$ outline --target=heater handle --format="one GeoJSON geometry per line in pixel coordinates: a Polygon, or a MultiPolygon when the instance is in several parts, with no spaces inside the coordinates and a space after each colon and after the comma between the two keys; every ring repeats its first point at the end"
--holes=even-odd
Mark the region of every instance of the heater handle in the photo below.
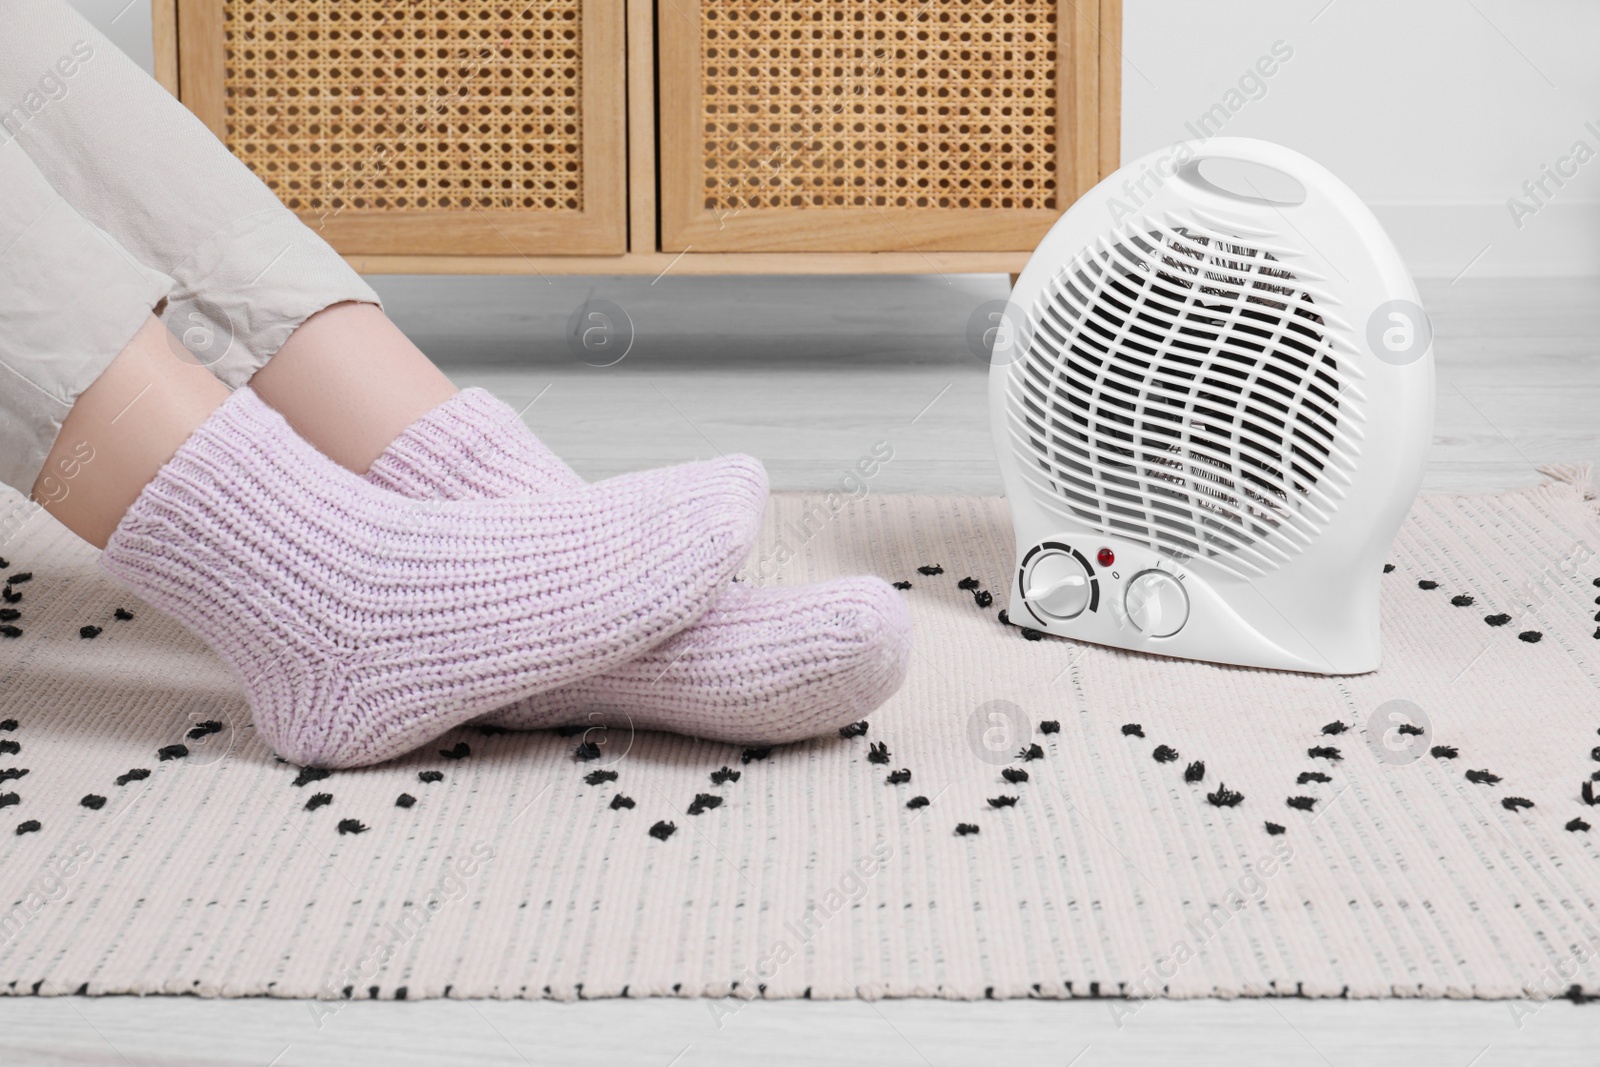
{"type": "Polygon", "coordinates": [[[1193,186],[1236,201],[1279,208],[1292,208],[1304,205],[1308,199],[1308,188],[1321,182],[1322,169],[1300,153],[1274,143],[1251,138],[1216,138],[1199,144],[1189,142],[1191,159],[1177,168],[1177,176],[1193,186]],[[1208,162],[1216,165],[1202,170],[1208,162]]]}

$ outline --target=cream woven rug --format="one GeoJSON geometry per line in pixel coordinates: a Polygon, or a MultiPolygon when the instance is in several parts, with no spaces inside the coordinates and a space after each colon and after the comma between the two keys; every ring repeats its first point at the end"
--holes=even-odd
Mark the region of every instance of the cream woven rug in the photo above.
{"type": "Polygon", "coordinates": [[[998,499],[872,497],[831,515],[822,499],[777,499],[760,552],[782,583],[864,571],[907,582],[919,647],[910,683],[859,735],[760,752],[672,737],[608,731],[595,761],[573,759],[582,736],[457,732],[397,763],[301,783],[257,741],[227,675],[202,647],[98,573],[93,553],[41,517],[6,547],[21,634],[0,644],[0,992],[181,993],[339,998],[695,996],[773,997],[1358,996],[1544,996],[1600,987],[1600,828],[1579,790],[1600,766],[1600,640],[1594,639],[1600,523],[1578,487],[1588,472],[1566,469],[1563,482],[1494,496],[1422,498],[1394,548],[1384,588],[1385,667],[1373,675],[1336,680],[1160,660],[1052,640],[1030,641],[957,585],[969,575],[998,596],[1013,563],[1007,511],[998,499]],[[1410,720],[1369,719],[1390,700],[1411,701],[1410,720]]]}

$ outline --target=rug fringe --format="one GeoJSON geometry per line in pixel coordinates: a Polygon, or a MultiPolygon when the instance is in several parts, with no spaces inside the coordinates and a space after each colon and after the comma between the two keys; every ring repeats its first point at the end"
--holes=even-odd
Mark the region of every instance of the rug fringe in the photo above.
{"type": "Polygon", "coordinates": [[[1554,463],[1537,466],[1537,470],[1551,480],[1549,484],[1566,484],[1581,490],[1583,500],[1592,502],[1600,499],[1600,495],[1593,480],[1592,463],[1554,463]]]}

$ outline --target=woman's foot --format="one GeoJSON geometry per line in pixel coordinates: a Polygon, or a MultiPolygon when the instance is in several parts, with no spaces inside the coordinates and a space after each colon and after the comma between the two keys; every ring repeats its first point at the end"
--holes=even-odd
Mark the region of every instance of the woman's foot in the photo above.
{"type": "Polygon", "coordinates": [[[672,732],[732,743],[784,743],[830,733],[878,706],[898,689],[906,676],[911,649],[911,622],[900,593],[876,577],[855,577],[800,587],[747,589],[735,584],[697,623],[659,646],[598,676],[531,697],[479,720],[512,729],[539,729],[579,723],[672,732]]]}
{"type": "MultiPolygon", "coordinates": [[[[755,588],[733,583],[699,622],[628,663],[569,687],[548,691],[482,718],[488,724],[526,730],[584,722],[594,715],[609,722],[740,743],[791,741],[827,733],[870,712],[896,691],[906,675],[911,652],[911,622],[900,595],[877,578],[852,578],[802,587],[755,588]]],[[[582,479],[538,440],[509,407],[481,389],[467,389],[437,407],[400,434],[365,476],[375,484],[410,498],[455,500],[544,494],[583,485],[582,479]]]]}
{"type": "Polygon", "coordinates": [[[761,517],[767,486],[760,466],[748,456],[646,472],[529,499],[414,502],[378,488],[323,457],[248,389],[241,389],[197,430],[141,493],[109,541],[102,561],[107,570],[204,638],[241,677],[261,736],[282,756],[303,764],[344,768],[395,757],[472,717],[623,664],[673,636],[707,612],[749,550],[761,517]]]}

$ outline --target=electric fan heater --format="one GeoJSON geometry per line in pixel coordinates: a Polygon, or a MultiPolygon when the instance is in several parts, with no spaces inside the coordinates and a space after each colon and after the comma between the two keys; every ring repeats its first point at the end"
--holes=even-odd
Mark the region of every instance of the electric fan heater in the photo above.
{"type": "Polygon", "coordinates": [[[1390,543],[1416,494],[1432,429],[1434,382],[1431,330],[1412,279],[1376,219],[1355,194],[1320,165],[1284,147],[1249,139],[1219,138],[1159,150],[1121,169],[1084,196],[1053,226],[1022,272],[1006,310],[993,316],[990,387],[992,427],[1015,526],[1017,553],[1009,607],[1011,622],[1065,637],[1175,657],[1328,674],[1362,673],[1380,666],[1379,584],[1390,543]]]}

